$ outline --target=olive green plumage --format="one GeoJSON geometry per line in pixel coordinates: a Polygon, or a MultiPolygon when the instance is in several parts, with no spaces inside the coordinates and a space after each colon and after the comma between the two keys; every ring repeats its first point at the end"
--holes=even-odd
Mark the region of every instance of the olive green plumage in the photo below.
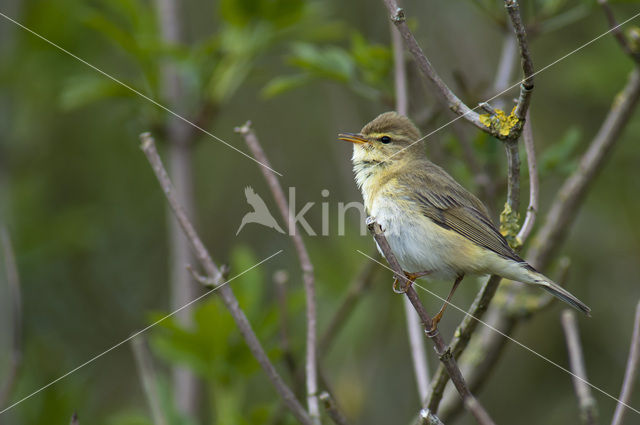
{"type": "Polygon", "coordinates": [[[480,200],[455,181],[447,172],[427,159],[419,131],[408,118],[394,112],[386,112],[365,125],[359,134],[345,133],[340,135],[340,139],[354,143],[353,161],[357,184],[361,188],[367,211],[375,217],[382,226],[393,250],[406,272],[413,273],[427,271],[431,274],[450,277],[461,277],[468,273],[483,274],[496,274],[509,279],[537,285],[587,314],[591,311],[586,305],[521,259],[510,246],[489,217],[487,209],[480,200]]]}

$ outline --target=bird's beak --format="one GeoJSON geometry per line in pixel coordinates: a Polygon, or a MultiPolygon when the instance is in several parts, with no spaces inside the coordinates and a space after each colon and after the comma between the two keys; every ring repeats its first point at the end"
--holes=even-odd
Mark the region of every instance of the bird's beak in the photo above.
{"type": "Polygon", "coordinates": [[[345,141],[358,144],[363,144],[369,142],[361,134],[351,133],[340,133],[338,136],[339,139],[345,141]]]}

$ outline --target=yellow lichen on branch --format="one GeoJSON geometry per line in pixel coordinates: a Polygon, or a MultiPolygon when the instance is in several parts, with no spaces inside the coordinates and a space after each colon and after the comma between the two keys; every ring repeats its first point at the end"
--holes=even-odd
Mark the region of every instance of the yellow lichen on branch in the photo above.
{"type": "Polygon", "coordinates": [[[519,120],[514,114],[516,107],[514,107],[508,116],[503,110],[496,109],[495,114],[483,114],[479,116],[480,122],[487,127],[495,131],[499,136],[508,137],[513,129],[519,124],[519,120]]]}
{"type": "Polygon", "coordinates": [[[519,230],[519,214],[510,207],[509,203],[505,203],[504,208],[500,215],[500,231],[507,241],[512,248],[516,249],[520,247],[521,241],[517,237],[519,230]]]}

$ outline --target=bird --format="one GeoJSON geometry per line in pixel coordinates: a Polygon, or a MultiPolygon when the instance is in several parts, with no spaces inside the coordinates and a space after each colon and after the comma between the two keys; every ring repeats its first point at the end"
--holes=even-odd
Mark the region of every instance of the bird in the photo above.
{"type": "Polygon", "coordinates": [[[241,221],[241,223],[236,233],[237,236],[244,226],[249,223],[257,223],[276,230],[281,233],[285,233],[276,221],[269,211],[265,203],[260,196],[256,194],[252,187],[248,186],[245,189],[245,196],[248,204],[252,206],[254,210],[245,214],[241,221]]]}
{"type": "Polygon", "coordinates": [[[432,331],[436,330],[445,310],[458,286],[466,275],[497,275],[510,280],[538,286],[589,316],[590,308],[576,297],[528,264],[514,251],[489,217],[488,209],[480,200],[461,185],[442,168],[428,160],[424,143],[416,126],[404,115],[392,111],[381,114],[363,127],[359,133],[339,133],[338,139],[353,143],[352,161],[356,184],[361,190],[366,211],[382,228],[391,249],[411,284],[419,277],[428,276],[441,280],[453,280],[454,284],[443,306],[433,319],[432,331]]]}

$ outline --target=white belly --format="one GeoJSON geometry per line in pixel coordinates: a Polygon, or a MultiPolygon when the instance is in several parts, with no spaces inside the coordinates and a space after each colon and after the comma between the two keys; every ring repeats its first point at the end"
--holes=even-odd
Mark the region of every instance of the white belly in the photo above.
{"type": "Polygon", "coordinates": [[[450,232],[423,216],[416,214],[408,214],[400,209],[399,205],[395,202],[391,202],[381,196],[373,203],[370,213],[382,227],[391,248],[405,272],[416,272],[431,271],[430,277],[438,279],[451,280],[463,271],[456,266],[456,258],[460,255],[459,247],[453,246],[453,242],[450,237],[444,237],[446,232],[450,232]]]}

